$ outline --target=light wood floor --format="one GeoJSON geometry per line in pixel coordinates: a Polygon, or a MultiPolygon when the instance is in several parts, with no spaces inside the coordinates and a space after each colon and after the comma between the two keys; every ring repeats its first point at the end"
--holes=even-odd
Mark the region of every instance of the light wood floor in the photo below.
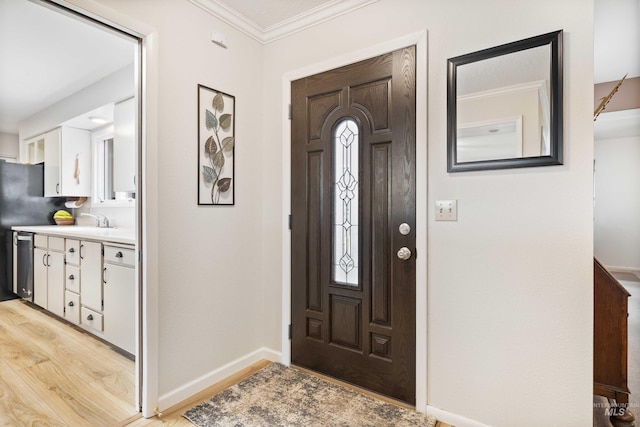
{"type": "Polygon", "coordinates": [[[44,425],[49,426],[119,426],[136,414],[135,401],[134,362],[115,352],[107,345],[19,300],[0,302],[0,426],[44,425]]]}
{"type": "MultiPolygon", "coordinates": [[[[270,363],[266,361],[259,362],[206,389],[189,399],[163,412],[161,416],[148,419],[142,418],[135,407],[134,362],[112,350],[109,346],[19,300],[0,302],[0,426],[106,426],[129,427],[164,426],[193,426],[181,414],[190,408],[248,377],[270,363]]],[[[452,427],[442,423],[438,423],[437,427],[452,427]]],[[[397,402],[384,398],[391,403],[397,402]]]]}

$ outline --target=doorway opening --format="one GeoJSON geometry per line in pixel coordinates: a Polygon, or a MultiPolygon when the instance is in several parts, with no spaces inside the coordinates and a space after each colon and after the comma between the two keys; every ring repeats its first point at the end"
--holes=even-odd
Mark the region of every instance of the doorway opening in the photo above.
{"type": "MultiPolygon", "coordinates": [[[[47,332],[38,340],[37,332],[32,334],[35,347],[43,349],[51,344],[46,338],[65,339],[68,359],[52,356],[69,374],[69,396],[76,392],[83,394],[78,400],[89,404],[112,392],[117,405],[109,415],[123,421],[139,413],[142,405],[142,259],[142,210],[140,205],[142,184],[142,38],[68,7],[55,0],[0,0],[0,54],[7,60],[0,75],[0,132],[10,135],[17,148],[17,163],[38,164],[44,171],[44,196],[53,200],[74,217],[75,227],[33,230],[40,238],[35,250],[49,252],[62,259],[62,268],[44,273],[54,276],[61,272],[61,280],[46,279],[49,298],[37,298],[37,303],[12,301],[0,311],[0,321],[15,322],[15,310],[21,310],[20,328],[47,332]],[[66,187],[67,155],[71,155],[72,183],[66,187]],[[60,162],[54,171],[52,135],[57,137],[55,145],[60,162]],[[92,359],[87,347],[101,348],[98,360],[92,359]],[[59,174],[61,182],[50,186],[52,174],[59,174]],[[73,391],[70,383],[87,385],[73,391]],[[68,154],[72,136],[78,141],[68,154]]],[[[80,404],[76,407],[69,403],[67,418],[53,420],[63,423],[84,420],[89,424],[91,410],[80,404]]],[[[47,394],[45,383],[30,382],[30,392],[47,394]]],[[[10,339],[17,352],[26,341],[14,337],[10,339]]],[[[18,222],[9,226],[37,226],[45,224],[22,224],[18,222]]],[[[26,380],[11,376],[18,382],[26,380]]]]}

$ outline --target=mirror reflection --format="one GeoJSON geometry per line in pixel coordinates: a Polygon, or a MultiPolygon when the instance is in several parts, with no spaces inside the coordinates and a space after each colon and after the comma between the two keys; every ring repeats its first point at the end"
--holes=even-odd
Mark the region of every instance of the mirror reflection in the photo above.
{"type": "Polygon", "coordinates": [[[561,87],[559,53],[558,47],[560,31],[461,56],[449,60],[449,171],[491,169],[561,163],[561,131],[559,102],[561,87]]]}

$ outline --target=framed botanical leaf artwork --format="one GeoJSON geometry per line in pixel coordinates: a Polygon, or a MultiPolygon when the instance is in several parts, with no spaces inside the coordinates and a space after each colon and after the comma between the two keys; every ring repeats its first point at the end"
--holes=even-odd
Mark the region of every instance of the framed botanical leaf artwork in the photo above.
{"type": "Polygon", "coordinates": [[[199,84],[198,89],[198,205],[234,205],[235,182],[234,171],[235,163],[234,159],[235,147],[235,97],[199,84]]]}

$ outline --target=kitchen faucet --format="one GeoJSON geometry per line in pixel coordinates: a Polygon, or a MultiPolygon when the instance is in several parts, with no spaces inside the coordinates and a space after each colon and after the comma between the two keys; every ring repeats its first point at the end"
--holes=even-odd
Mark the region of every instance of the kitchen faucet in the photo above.
{"type": "Polygon", "coordinates": [[[109,228],[109,220],[104,214],[100,213],[96,215],[88,213],[80,213],[80,216],[88,216],[92,217],[96,219],[96,226],[100,228],[109,228]]]}

